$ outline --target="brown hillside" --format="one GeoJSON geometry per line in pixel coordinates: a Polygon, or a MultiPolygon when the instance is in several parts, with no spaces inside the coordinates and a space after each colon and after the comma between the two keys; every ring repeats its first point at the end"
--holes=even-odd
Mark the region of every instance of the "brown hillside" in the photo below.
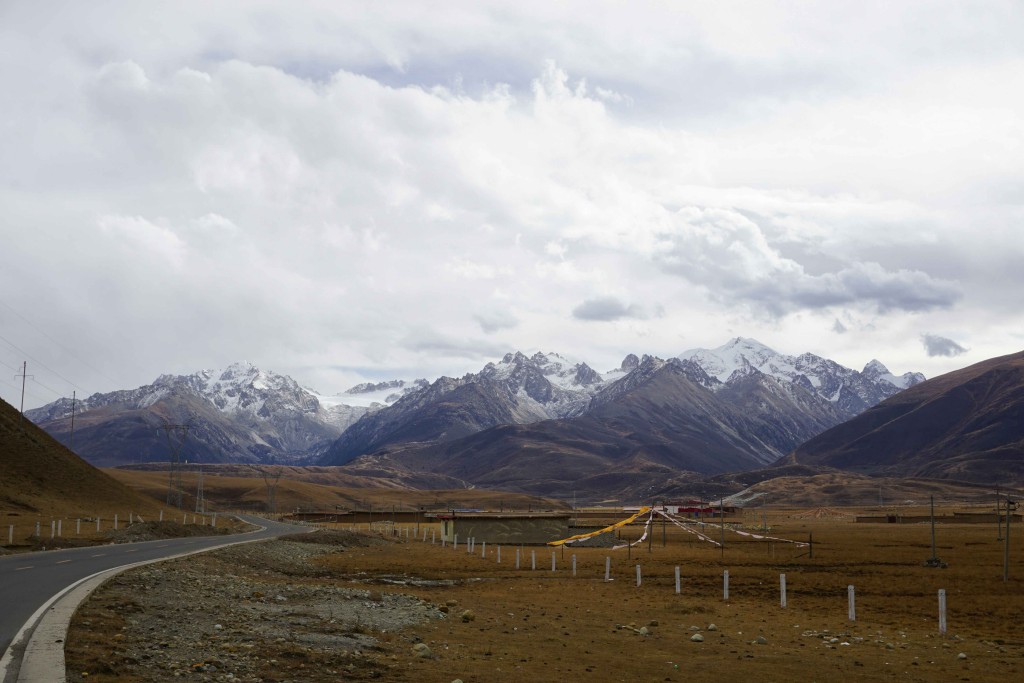
{"type": "Polygon", "coordinates": [[[888,399],[852,419],[805,442],[788,457],[787,462],[819,467],[824,466],[875,475],[934,478],[1016,486],[1024,484],[1024,352],[988,360],[919,384],[888,399]]]}
{"type": "MultiPolygon", "coordinates": [[[[383,480],[353,477],[335,468],[315,467],[311,468],[266,466],[248,467],[227,464],[204,466],[203,489],[207,504],[223,510],[241,509],[262,512],[269,510],[268,483],[273,484],[275,475],[281,475],[277,481],[274,501],[277,512],[290,512],[297,509],[323,511],[354,509],[447,509],[451,507],[538,509],[565,507],[565,503],[531,495],[492,490],[463,488],[443,488],[419,490],[387,483],[383,480]],[[263,472],[268,473],[269,479],[263,479],[263,472]]],[[[157,497],[167,490],[168,473],[151,466],[144,468],[122,468],[106,470],[114,478],[138,491],[157,497]]],[[[194,495],[197,490],[198,474],[194,471],[183,472],[184,506],[194,508],[194,495]]]]}
{"type": "Polygon", "coordinates": [[[19,412],[9,404],[0,399],[0,515],[25,517],[102,515],[106,518],[118,513],[125,519],[129,514],[156,515],[161,507],[158,501],[134,491],[87,463],[26,419],[22,421],[19,412]]]}

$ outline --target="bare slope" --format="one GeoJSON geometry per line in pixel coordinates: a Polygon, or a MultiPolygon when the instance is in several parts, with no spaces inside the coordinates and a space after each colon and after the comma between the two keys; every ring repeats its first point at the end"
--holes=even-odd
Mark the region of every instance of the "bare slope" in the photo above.
{"type": "Polygon", "coordinates": [[[81,459],[27,419],[21,420],[18,411],[0,399],[0,509],[10,512],[54,514],[91,512],[102,514],[110,511],[125,514],[131,511],[143,514],[153,513],[160,508],[158,501],[130,489],[81,459]]]}
{"type": "Polygon", "coordinates": [[[1024,352],[988,360],[916,385],[886,400],[856,417],[805,442],[786,458],[786,462],[831,467],[863,473],[908,477],[926,477],[1018,486],[1024,483],[1024,352]]]}

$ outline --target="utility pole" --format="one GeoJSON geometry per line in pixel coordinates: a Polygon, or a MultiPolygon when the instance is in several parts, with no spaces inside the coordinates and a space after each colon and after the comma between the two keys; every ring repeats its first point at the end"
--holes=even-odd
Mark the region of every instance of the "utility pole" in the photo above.
{"type": "Polygon", "coordinates": [[[23,366],[22,373],[13,377],[22,377],[22,386],[21,395],[20,414],[21,414],[20,421],[22,424],[24,421],[24,400],[26,380],[28,376],[27,373],[27,361],[23,361],[23,366]]]}
{"type": "Polygon", "coordinates": [[[76,391],[73,391],[72,405],[71,420],[70,443],[70,450],[74,451],[73,450],[74,444],[74,424],[75,418],[76,396],[76,391]]]}
{"type": "Polygon", "coordinates": [[[1001,501],[1000,487],[997,485],[996,496],[996,510],[997,532],[997,541],[1002,541],[1002,525],[1001,512],[1002,508],[1001,501]]]}
{"type": "Polygon", "coordinates": [[[1007,495],[1005,506],[1006,512],[1006,528],[1004,536],[1005,541],[1004,550],[1004,569],[1003,578],[1004,582],[1008,582],[1009,570],[1010,536],[1010,527],[1013,511],[1019,507],[1019,503],[1011,500],[1007,495]]]}
{"type": "Polygon", "coordinates": [[[205,503],[203,477],[203,471],[201,463],[197,463],[198,471],[198,478],[196,498],[196,513],[205,513],[205,503]]]}

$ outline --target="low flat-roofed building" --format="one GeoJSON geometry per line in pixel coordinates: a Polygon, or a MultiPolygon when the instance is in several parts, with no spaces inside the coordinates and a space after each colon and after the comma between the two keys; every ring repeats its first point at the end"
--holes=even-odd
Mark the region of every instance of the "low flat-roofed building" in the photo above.
{"type": "Polygon", "coordinates": [[[477,542],[501,544],[541,544],[571,536],[569,529],[570,513],[566,512],[511,513],[489,512],[455,512],[435,514],[435,518],[441,523],[441,536],[448,542],[453,542],[457,534],[460,543],[471,537],[477,542]]]}

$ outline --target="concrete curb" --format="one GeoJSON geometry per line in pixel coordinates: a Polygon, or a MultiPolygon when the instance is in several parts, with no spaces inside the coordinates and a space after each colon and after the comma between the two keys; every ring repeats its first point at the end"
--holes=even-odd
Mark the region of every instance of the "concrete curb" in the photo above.
{"type": "MultiPolygon", "coordinates": [[[[197,550],[193,550],[162,558],[142,561],[107,569],[79,580],[56,594],[40,607],[15,635],[0,663],[0,681],[6,681],[9,676],[15,647],[28,636],[17,677],[17,683],[64,683],[66,679],[66,666],[64,648],[71,619],[79,606],[92,592],[110,578],[130,569],[238,545],[271,539],[239,540],[197,550]]],[[[255,533],[267,528],[261,527],[248,533],[255,533]]]]}

